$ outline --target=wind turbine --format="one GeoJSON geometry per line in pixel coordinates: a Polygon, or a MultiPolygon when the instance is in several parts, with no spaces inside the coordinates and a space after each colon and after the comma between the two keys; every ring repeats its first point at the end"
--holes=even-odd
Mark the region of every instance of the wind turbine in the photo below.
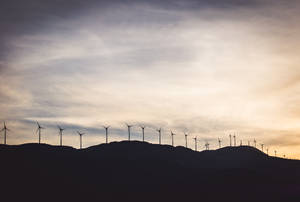
{"type": "Polygon", "coordinates": [[[232,135],[231,134],[229,135],[230,141],[230,148],[232,145],[232,135]]]}
{"type": "Polygon", "coordinates": [[[275,156],[276,158],[277,151],[275,149],[274,154],[275,152],[275,156]]]}
{"type": "Polygon", "coordinates": [[[250,146],[250,141],[248,141],[248,146],[250,146]]]}
{"type": "Polygon", "coordinates": [[[234,146],[236,146],[236,138],[235,133],[233,137],[234,139],[234,146]]]}
{"type": "Polygon", "coordinates": [[[256,149],[256,140],[254,138],[254,146],[256,149]]]}
{"type": "Polygon", "coordinates": [[[266,148],[267,154],[267,156],[269,152],[269,148],[266,148]]]}
{"type": "Polygon", "coordinates": [[[264,147],[264,144],[261,144],[262,152],[264,152],[264,149],[263,151],[264,147]]]}
{"type": "Polygon", "coordinates": [[[175,134],[171,131],[172,144],[173,147],[174,145],[174,135],[177,135],[175,134]]]}
{"type": "Polygon", "coordinates": [[[78,130],[77,132],[80,137],[80,149],[82,149],[82,135],[84,135],[84,133],[80,133],[78,130]]]}
{"type": "Polygon", "coordinates": [[[108,129],[111,127],[109,126],[103,126],[103,127],[105,130],[106,140],[106,144],[108,144],[108,129]]]}
{"type": "Polygon", "coordinates": [[[130,134],[131,130],[130,132],[131,127],[133,127],[133,125],[130,125],[126,123],[126,124],[128,128],[128,141],[130,141],[130,137],[131,133],[130,134]]]}
{"type": "Polygon", "coordinates": [[[38,121],[37,123],[37,128],[36,132],[40,133],[39,134],[39,138],[38,142],[40,145],[41,139],[41,130],[44,129],[46,129],[40,125],[38,121]]]}
{"type": "Polygon", "coordinates": [[[209,143],[207,141],[205,145],[207,151],[208,149],[209,151],[209,143]]]}
{"type": "Polygon", "coordinates": [[[60,140],[60,146],[62,146],[62,139],[63,131],[66,129],[64,129],[59,126],[57,126],[59,130],[60,140]]]}
{"type": "Polygon", "coordinates": [[[188,134],[186,133],[184,133],[185,137],[185,146],[187,149],[187,140],[188,134]]]}
{"type": "Polygon", "coordinates": [[[159,144],[161,144],[161,130],[163,129],[160,128],[155,130],[158,132],[159,136],[159,144]]]}
{"type": "Polygon", "coordinates": [[[142,130],[142,140],[144,143],[144,131],[146,127],[147,126],[142,126],[144,125],[140,126],[142,130]]]}
{"type": "Polygon", "coordinates": [[[3,130],[2,128],[1,132],[4,131],[4,145],[6,145],[6,141],[7,131],[11,131],[7,128],[5,121],[4,120],[3,130]]]}
{"type": "Polygon", "coordinates": [[[195,142],[195,151],[197,151],[197,137],[193,138],[195,142]]]}
{"type": "Polygon", "coordinates": [[[221,141],[218,137],[219,148],[221,148],[221,141]]]}
{"type": "Polygon", "coordinates": [[[240,142],[240,146],[244,145],[243,144],[241,139],[240,142]]]}

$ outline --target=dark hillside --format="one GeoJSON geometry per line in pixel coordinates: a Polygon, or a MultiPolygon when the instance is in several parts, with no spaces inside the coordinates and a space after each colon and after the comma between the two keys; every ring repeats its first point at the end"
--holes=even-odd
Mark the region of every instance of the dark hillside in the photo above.
{"type": "Polygon", "coordinates": [[[0,168],[1,178],[1,195],[13,201],[18,199],[36,201],[70,201],[74,200],[117,201],[255,201],[300,201],[300,161],[269,157],[255,148],[245,146],[239,147],[227,147],[217,150],[197,152],[181,147],[174,147],[167,145],[158,145],[134,141],[130,142],[125,141],[99,145],[80,150],[69,147],[52,146],[44,144],[27,144],[16,146],[0,145],[0,154],[1,164],[0,168]]]}

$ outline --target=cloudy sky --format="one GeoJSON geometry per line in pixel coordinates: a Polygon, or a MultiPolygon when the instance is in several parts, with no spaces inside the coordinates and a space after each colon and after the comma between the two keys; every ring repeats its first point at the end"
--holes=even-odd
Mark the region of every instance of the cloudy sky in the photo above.
{"type": "MultiPolygon", "coordinates": [[[[237,139],[245,144],[255,138],[259,144],[264,143],[271,153],[276,149],[280,155],[285,154],[289,157],[300,158],[300,82],[299,56],[300,52],[299,1],[271,0],[172,0],[161,1],[155,0],[107,1],[85,0],[29,0],[25,1],[5,0],[1,2],[0,15],[0,119],[6,122],[10,130],[7,141],[10,145],[37,141],[36,120],[46,128],[42,133],[42,141],[51,144],[59,144],[57,125],[65,126],[64,144],[78,148],[79,138],[74,131],[78,130],[88,133],[84,138],[84,147],[104,142],[104,132],[101,126],[107,124],[112,126],[110,140],[117,141],[128,138],[125,123],[146,125],[146,141],[157,143],[157,133],[154,128],[163,127],[163,143],[170,144],[170,130],[177,134],[175,138],[175,145],[184,145],[184,131],[190,134],[189,146],[193,148],[192,137],[197,136],[202,150],[206,141],[210,142],[212,148],[216,148],[218,136],[223,140],[223,145],[228,145],[230,134],[236,133],[237,139]]],[[[137,140],[141,139],[141,128],[133,127],[133,138],[137,140]]]]}

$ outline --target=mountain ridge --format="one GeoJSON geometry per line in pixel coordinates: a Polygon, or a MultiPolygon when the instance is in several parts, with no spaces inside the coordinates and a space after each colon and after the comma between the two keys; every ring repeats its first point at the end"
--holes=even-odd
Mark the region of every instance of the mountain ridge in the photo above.
{"type": "Polygon", "coordinates": [[[203,199],[210,201],[228,200],[235,201],[259,201],[258,196],[264,200],[281,201],[293,201],[297,199],[300,188],[300,161],[277,158],[268,156],[257,149],[248,146],[226,147],[220,149],[198,152],[181,146],[175,147],[168,145],[160,145],[136,141],[123,141],[97,145],[82,149],[76,149],[71,147],[42,144],[0,145],[0,156],[1,162],[0,173],[5,173],[2,179],[1,188],[5,193],[9,193],[13,190],[22,193],[21,195],[9,194],[13,197],[25,196],[34,201],[45,195],[51,197],[42,199],[52,201],[59,197],[64,200],[83,200],[126,201],[199,201],[198,194],[203,199]],[[249,190],[253,192],[251,197],[245,198],[249,190]],[[234,199],[231,194],[232,190],[236,190],[234,199]],[[54,187],[59,192],[54,194],[52,191],[54,187]],[[33,194],[31,190],[35,190],[38,192],[33,194]],[[219,195],[213,194],[219,191],[219,195]],[[260,190],[264,190],[263,195],[260,190]],[[286,200],[288,195],[290,199],[286,200]]]}

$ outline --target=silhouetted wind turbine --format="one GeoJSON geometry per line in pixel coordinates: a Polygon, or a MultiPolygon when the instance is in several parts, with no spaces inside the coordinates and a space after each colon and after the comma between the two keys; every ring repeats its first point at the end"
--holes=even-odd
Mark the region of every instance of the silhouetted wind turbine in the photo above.
{"type": "Polygon", "coordinates": [[[84,134],[85,133],[80,133],[78,130],[77,132],[80,137],[80,149],[82,149],[82,137],[84,134]]]}
{"type": "Polygon", "coordinates": [[[41,130],[46,128],[42,127],[41,126],[38,121],[37,123],[37,127],[38,125],[36,132],[38,132],[39,136],[38,144],[39,143],[40,145],[41,139],[41,130]]]}
{"type": "Polygon", "coordinates": [[[147,126],[142,126],[144,125],[140,126],[140,127],[142,130],[142,140],[144,143],[144,133],[145,135],[144,131],[146,127],[147,126]]]}
{"type": "Polygon", "coordinates": [[[108,144],[108,129],[111,127],[109,126],[103,126],[103,127],[105,130],[106,140],[106,144],[108,144]]]}
{"type": "Polygon", "coordinates": [[[195,142],[195,151],[197,151],[197,137],[193,138],[195,142]]]}
{"type": "Polygon", "coordinates": [[[174,145],[174,136],[175,134],[171,131],[172,144],[173,147],[174,145]]]}
{"type": "Polygon", "coordinates": [[[241,139],[240,142],[240,146],[244,145],[243,144],[241,139]]]}
{"type": "Polygon", "coordinates": [[[221,142],[220,138],[218,138],[219,148],[221,148],[221,142]]]}
{"type": "Polygon", "coordinates": [[[275,152],[275,156],[276,158],[277,151],[275,149],[274,154],[275,152]]]}
{"type": "Polygon", "coordinates": [[[248,141],[248,146],[250,146],[250,141],[248,141]]]}
{"type": "Polygon", "coordinates": [[[158,132],[159,136],[159,144],[161,144],[161,130],[163,129],[160,128],[155,130],[158,132]]]}
{"type": "Polygon", "coordinates": [[[264,152],[264,144],[261,144],[262,152],[264,152]]]}
{"type": "Polygon", "coordinates": [[[254,146],[256,149],[256,140],[254,138],[254,146]]]}
{"type": "Polygon", "coordinates": [[[208,149],[209,151],[209,143],[207,141],[205,145],[207,151],[208,149]]]}
{"type": "Polygon", "coordinates": [[[267,149],[266,147],[267,154],[268,156],[269,151],[268,147],[267,149]]]}
{"type": "Polygon", "coordinates": [[[230,148],[232,145],[232,135],[231,134],[229,135],[230,141],[230,148]]]}
{"type": "Polygon", "coordinates": [[[7,128],[5,121],[4,120],[4,124],[2,129],[1,132],[4,131],[4,145],[6,145],[6,141],[7,131],[11,131],[7,128]]]}
{"type": "Polygon", "coordinates": [[[236,138],[235,133],[233,137],[234,139],[234,146],[236,146],[236,138]]]}
{"type": "Polygon", "coordinates": [[[185,137],[185,146],[187,149],[187,138],[188,134],[186,133],[184,133],[185,137]]]}
{"type": "Polygon", "coordinates": [[[62,139],[63,131],[66,129],[64,129],[59,126],[57,126],[59,130],[60,140],[60,146],[62,146],[62,139]]]}
{"type": "Polygon", "coordinates": [[[128,141],[130,141],[130,137],[131,133],[130,134],[131,130],[130,132],[131,127],[133,127],[133,125],[130,125],[126,123],[126,124],[128,128],[128,141]]]}

